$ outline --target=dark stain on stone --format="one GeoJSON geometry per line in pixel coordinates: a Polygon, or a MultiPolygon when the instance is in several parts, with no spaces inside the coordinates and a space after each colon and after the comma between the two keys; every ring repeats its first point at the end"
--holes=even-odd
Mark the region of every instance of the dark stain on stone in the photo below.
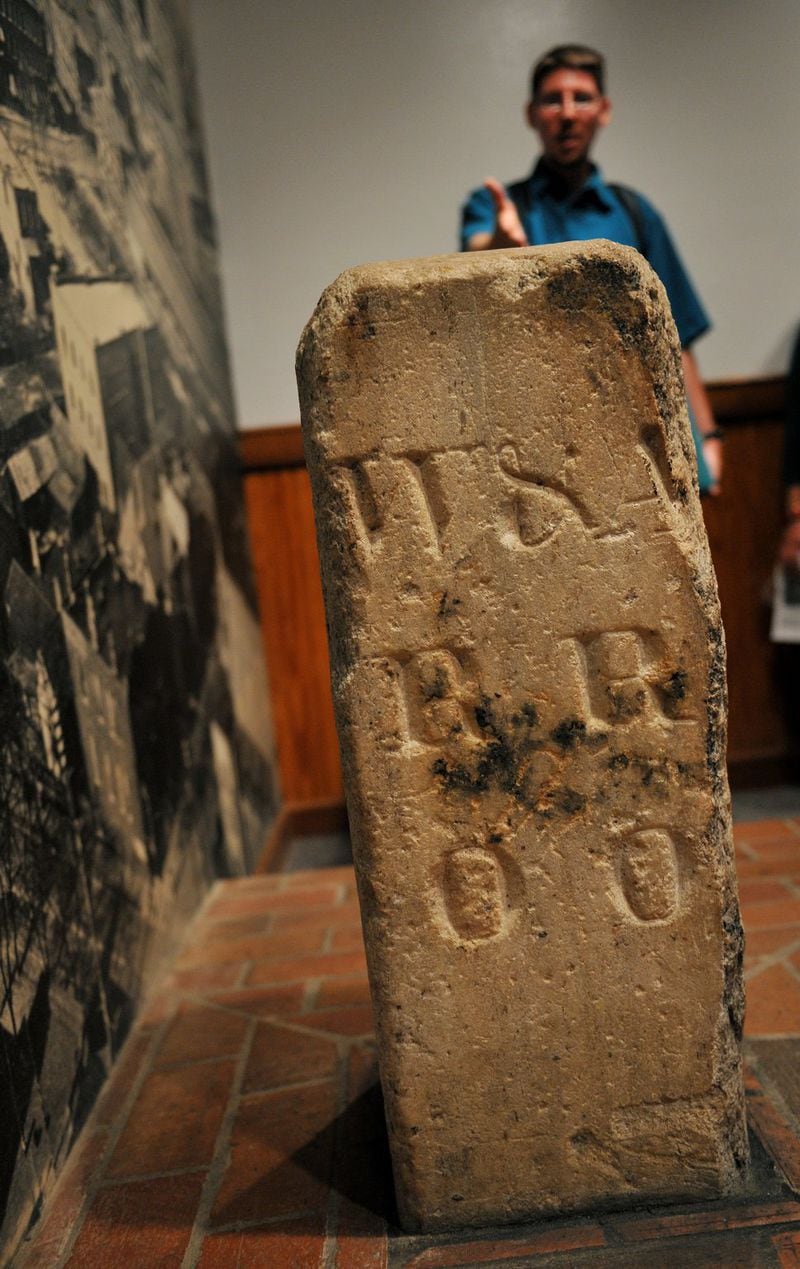
{"type": "Polygon", "coordinates": [[[368,320],[369,306],[369,297],[364,294],[358,294],[355,299],[355,310],[348,313],[346,320],[349,327],[354,328],[358,338],[365,340],[375,338],[377,334],[377,327],[373,321],[368,320]]]}
{"type": "Polygon", "coordinates": [[[628,693],[617,690],[610,686],[607,689],[611,722],[621,722],[638,716],[643,712],[646,702],[646,694],[644,688],[638,688],[634,693],[628,693]]]}
{"type": "Polygon", "coordinates": [[[436,667],[432,678],[428,681],[423,683],[421,689],[423,699],[426,703],[435,700],[444,698],[447,692],[447,681],[445,673],[441,666],[436,667]]]}
{"type": "Polygon", "coordinates": [[[511,722],[515,728],[526,726],[530,728],[537,727],[539,720],[537,710],[533,704],[525,702],[519,712],[512,715],[511,722]]]}
{"type": "Polygon", "coordinates": [[[564,311],[577,314],[587,309],[600,309],[610,318],[624,345],[630,348],[644,348],[650,339],[646,309],[635,297],[640,288],[640,279],[636,269],[617,260],[583,257],[575,270],[563,271],[548,282],[548,297],[564,311]]]}
{"type": "Polygon", "coordinates": [[[493,717],[491,707],[488,700],[484,699],[482,703],[475,707],[474,714],[477,723],[481,730],[488,730],[493,729],[493,717]]]}
{"type": "Polygon", "coordinates": [[[554,799],[556,806],[566,814],[575,814],[583,810],[586,804],[586,796],[573,789],[566,786],[554,791],[554,799]]]}
{"type": "Polygon", "coordinates": [[[724,764],[724,755],[722,751],[718,719],[727,702],[727,691],[725,675],[724,644],[722,631],[718,626],[709,625],[707,635],[712,651],[711,662],[709,669],[706,702],[708,710],[708,726],[706,734],[706,762],[709,770],[716,779],[724,764]]]}
{"type": "Polygon", "coordinates": [[[529,754],[541,746],[527,734],[515,736],[507,732],[496,718],[491,700],[485,696],[474,709],[474,717],[485,738],[469,764],[449,761],[442,755],[433,762],[432,771],[446,791],[457,791],[475,794],[486,792],[493,787],[511,795],[521,805],[528,807],[532,805],[528,788],[525,761],[529,754]]]}
{"type": "Polygon", "coordinates": [[[622,753],[611,755],[608,764],[609,768],[612,770],[624,769],[628,767],[630,761],[627,755],[622,753]]]}
{"type": "Polygon", "coordinates": [[[536,805],[536,813],[542,820],[551,820],[557,812],[569,815],[577,814],[585,808],[587,801],[586,796],[567,786],[557,786],[546,791],[539,799],[536,805]]]}
{"type": "Polygon", "coordinates": [[[461,600],[456,597],[450,597],[448,591],[444,591],[440,600],[437,615],[440,619],[446,619],[454,615],[457,607],[461,604],[461,600]]]}
{"type": "Polygon", "coordinates": [[[741,978],[744,950],[744,934],[738,909],[736,902],[731,902],[726,908],[722,918],[723,933],[728,952],[726,971],[726,998],[728,1014],[736,1040],[741,1040],[743,1030],[744,1012],[744,999],[741,984],[741,978]]]}
{"type": "Polygon", "coordinates": [[[585,739],[586,731],[586,723],[579,719],[571,718],[564,720],[556,726],[551,733],[551,737],[562,749],[567,750],[574,748],[585,739]]]}
{"type": "Polygon", "coordinates": [[[464,791],[469,792],[482,791],[488,788],[488,780],[483,780],[480,771],[474,774],[461,765],[449,764],[444,758],[438,757],[432,765],[432,772],[441,779],[444,788],[450,791],[464,791]]]}
{"type": "Polygon", "coordinates": [[[633,765],[640,774],[642,785],[650,791],[651,795],[664,796],[668,790],[670,771],[670,763],[663,759],[656,759],[648,760],[637,758],[633,760],[633,765]]]}
{"type": "Polygon", "coordinates": [[[686,698],[688,680],[688,676],[684,670],[678,669],[673,672],[659,688],[662,701],[662,707],[665,714],[669,717],[675,717],[679,704],[686,698]]]}

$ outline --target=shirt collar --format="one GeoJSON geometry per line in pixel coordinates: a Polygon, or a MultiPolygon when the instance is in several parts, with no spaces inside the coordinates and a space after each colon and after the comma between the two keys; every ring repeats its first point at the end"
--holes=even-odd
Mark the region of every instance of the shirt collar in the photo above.
{"type": "Polygon", "coordinates": [[[607,210],[613,210],[615,204],[598,166],[592,162],[589,176],[581,189],[568,200],[564,200],[563,191],[542,157],[537,162],[529,179],[530,187],[534,196],[550,195],[558,201],[568,201],[574,204],[585,201],[597,201],[607,210]]]}

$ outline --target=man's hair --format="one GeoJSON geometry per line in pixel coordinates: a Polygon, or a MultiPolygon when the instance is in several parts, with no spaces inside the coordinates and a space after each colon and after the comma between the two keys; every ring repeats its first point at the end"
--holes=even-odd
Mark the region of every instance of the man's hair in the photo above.
{"type": "Polygon", "coordinates": [[[554,70],[562,68],[584,71],[593,76],[601,96],[605,91],[605,61],[602,54],[586,46],[575,44],[569,44],[554,47],[542,56],[534,65],[531,75],[531,97],[535,101],[541,81],[554,70]]]}

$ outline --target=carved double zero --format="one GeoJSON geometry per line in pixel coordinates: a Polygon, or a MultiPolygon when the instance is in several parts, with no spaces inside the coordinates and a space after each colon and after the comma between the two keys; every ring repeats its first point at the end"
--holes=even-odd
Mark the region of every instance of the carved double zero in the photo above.
{"type": "MultiPolygon", "coordinates": [[[[461,939],[475,941],[492,939],[505,932],[512,912],[519,906],[514,900],[514,879],[509,866],[494,852],[484,847],[466,846],[449,852],[445,858],[441,886],[444,910],[453,932],[461,939]]],[[[671,835],[663,827],[638,830],[624,839],[617,861],[619,896],[627,911],[639,924],[668,923],[678,914],[681,899],[678,853],[671,835]]]]}

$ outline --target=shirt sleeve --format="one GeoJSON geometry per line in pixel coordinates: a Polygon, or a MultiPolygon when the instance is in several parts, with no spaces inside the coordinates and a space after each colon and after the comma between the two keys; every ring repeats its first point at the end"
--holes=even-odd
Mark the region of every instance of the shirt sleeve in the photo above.
{"type": "Polygon", "coordinates": [[[471,193],[462,207],[461,218],[460,249],[463,251],[467,250],[467,240],[477,233],[484,232],[494,233],[496,218],[494,201],[489,190],[482,186],[471,193]]]}
{"type": "Polygon", "coordinates": [[[642,204],[645,253],[649,262],[661,280],[667,292],[682,348],[687,348],[710,328],[711,322],[696,292],[663,219],[653,206],[644,198],[639,196],[642,204]]]}

